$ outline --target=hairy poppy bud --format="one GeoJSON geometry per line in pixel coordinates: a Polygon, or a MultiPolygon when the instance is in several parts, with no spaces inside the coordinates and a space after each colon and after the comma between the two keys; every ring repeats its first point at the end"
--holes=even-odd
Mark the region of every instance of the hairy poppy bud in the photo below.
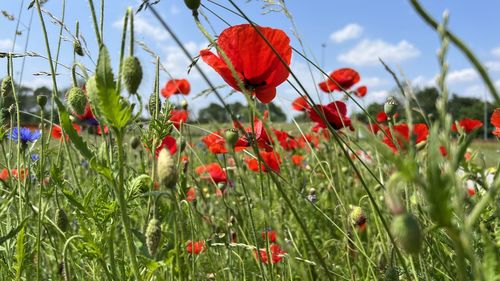
{"type": "Polygon", "coordinates": [[[352,206],[352,207],[350,215],[350,219],[352,224],[357,227],[363,227],[366,222],[366,216],[362,208],[358,206],[352,206]]]}
{"type": "Polygon", "coordinates": [[[201,2],[200,0],[184,0],[185,3],[188,8],[192,10],[198,10],[199,6],[200,8],[201,2]]]}
{"type": "Polygon", "coordinates": [[[38,97],[37,95],[37,104],[41,107],[43,108],[46,104],[47,102],[47,96],[43,95],[39,95],[38,97]]]}
{"type": "Polygon", "coordinates": [[[394,281],[399,280],[399,273],[397,269],[398,268],[392,267],[388,267],[385,272],[384,275],[384,280],[387,281],[394,281]]]}
{"type": "Polygon", "coordinates": [[[65,232],[68,230],[69,222],[66,212],[62,209],[58,209],[55,216],[55,222],[59,229],[65,232]]]}
{"type": "Polygon", "coordinates": [[[4,97],[9,95],[12,94],[13,90],[12,87],[12,78],[11,76],[7,76],[2,80],[1,87],[1,96],[4,97]]]}
{"type": "Polygon", "coordinates": [[[418,254],[420,250],[423,240],[423,234],[419,222],[415,216],[408,213],[396,216],[393,221],[391,226],[392,232],[395,238],[399,243],[402,248],[409,254],[418,254]]]}
{"type": "Polygon", "coordinates": [[[154,93],[150,95],[148,107],[151,116],[154,116],[156,111],[156,106],[158,103],[158,112],[160,112],[162,108],[161,100],[160,100],[159,96],[157,97],[154,93]]]}
{"type": "Polygon", "coordinates": [[[81,88],[77,87],[73,87],[67,92],[66,96],[66,100],[69,107],[72,112],[80,115],[84,113],[87,102],[87,98],[84,92],[81,88]]]}
{"type": "Polygon", "coordinates": [[[131,146],[134,150],[135,149],[139,146],[140,142],[140,140],[137,136],[133,136],[135,137],[132,137],[131,142],[131,146]]]}
{"type": "Polygon", "coordinates": [[[155,218],[152,218],[149,222],[146,231],[146,242],[149,254],[154,257],[156,255],[161,238],[161,224],[159,220],[155,218]]]}
{"type": "Polygon", "coordinates": [[[175,163],[174,159],[168,150],[164,148],[160,152],[158,156],[158,161],[157,168],[158,176],[160,180],[166,187],[170,188],[174,188],[177,181],[177,172],[175,163]]]}
{"type": "Polygon", "coordinates": [[[75,39],[73,43],[74,51],[77,55],[82,56],[84,56],[84,54],[82,46],[79,40],[77,39],[75,39]]]}
{"type": "Polygon", "coordinates": [[[126,58],[123,64],[123,78],[124,84],[128,92],[132,94],[137,92],[137,90],[142,80],[143,75],[142,68],[140,62],[138,58],[134,56],[129,56],[131,57],[126,58]]]}
{"type": "Polygon", "coordinates": [[[399,215],[405,212],[405,209],[404,204],[398,194],[394,192],[386,192],[384,197],[385,197],[386,204],[393,215],[399,215]]]}
{"type": "Polygon", "coordinates": [[[230,147],[234,147],[236,143],[238,140],[239,136],[238,132],[236,128],[232,128],[225,131],[225,137],[226,141],[230,147]]]}
{"type": "Polygon", "coordinates": [[[388,98],[384,105],[384,111],[389,118],[393,118],[392,117],[396,112],[396,108],[397,110],[398,103],[395,98],[391,97],[388,97],[388,98]]]}

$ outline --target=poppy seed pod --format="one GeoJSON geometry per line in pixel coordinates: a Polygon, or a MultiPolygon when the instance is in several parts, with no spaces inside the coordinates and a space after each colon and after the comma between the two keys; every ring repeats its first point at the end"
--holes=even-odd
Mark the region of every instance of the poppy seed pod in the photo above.
{"type": "Polygon", "coordinates": [[[200,0],[184,0],[185,3],[188,8],[192,10],[198,10],[199,6],[200,8],[201,2],[200,0]]]}
{"type": "Polygon", "coordinates": [[[47,102],[47,96],[43,95],[39,95],[38,97],[37,95],[37,104],[41,107],[43,108],[46,104],[47,102]]]}
{"type": "Polygon", "coordinates": [[[131,140],[131,146],[134,150],[135,149],[139,146],[140,142],[140,139],[136,136],[134,136],[131,140]]]}
{"type": "Polygon", "coordinates": [[[65,232],[68,230],[69,222],[66,212],[62,209],[58,209],[55,216],[55,222],[59,229],[65,232]]]}
{"type": "Polygon", "coordinates": [[[66,100],[70,110],[79,115],[83,114],[84,113],[87,102],[87,98],[84,92],[81,88],[77,87],[73,87],[67,92],[66,96],[66,100]]]}
{"type": "Polygon", "coordinates": [[[408,213],[396,216],[392,222],[391,228],[394,236],[396,240],[405,251],[410,254],[415,255],[419,253],[423,240],[423,235],[421,227],[419,222],[415,216],[408,213]]]}
{"type": "Polygon", "coordinates": [[[238,131],[236,128],[232,128],[225,131],[225,137],[226,141],[230,147],[234,147],[236,143],[238,140],[239,136],[238,131]]]}
{"type": "Polygon", "coordinates": [[[12,94],[13,91],[12,86],[12,78],[11,76],[6,76],[2,81],[1,86],[1,90],[0,90],[2,98],[12,94]]]}
{"type": "Polygon", "coordinates": [[[84,54],[82,46],[79,40],[77,39],[75,39],[73,43],[74,51],[77,55],[82,56],[84,56],[84,54]]]}
{"type": "Polygon", "coordinates": [[[396,99],[392,97],[388,97],[388,98],[384,105],[384,111],[389,118],[393,118],[392,117],[396,112],[396,110],[399,104],[398,103],[396,99]]]}
{"type": "Polygon", "coordinates": [[[143,75],[142,68],[140,62],[138,58],[134,56],[129,56],[131,57],[126,58],[123,64],[123,68],[122,77],[126,88],[128,92],[132,94],[136,93],[139,86],[142,80],[143,75]]]}
{"type": "Polygon", "coordinates": [[[159,220],[155,218],[152,218],[149,222],[146,231],[146,242],[149,254],[152,256],[156,255],[161,238],[161,224],[159,220]]]}
{"type": "Polygon", "coordinates": [[[174,188],[177,181],[177,172],[175,163],[174,159],[171,154],[170,151],[164,148],[160,152],[158,156],[157,171],[160,182],[164,184],[167,188],[174,188]]]}

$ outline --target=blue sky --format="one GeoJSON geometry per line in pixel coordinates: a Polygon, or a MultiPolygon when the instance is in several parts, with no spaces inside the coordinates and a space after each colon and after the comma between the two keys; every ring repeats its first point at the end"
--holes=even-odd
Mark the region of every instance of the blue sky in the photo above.
{"type": "MultiPolygon", "coordinates": [[[[332,0],[302,1],[286,1],[308,56],[322,65],[327,72],[343,67],[352,67],[359,71],[363,82],[370,90],[362,103],[383,102],[395,84],[377,60],[380,56],[394,69],[401,72],[416,86],[432,85],[438,69],[436,54],[439,44],[438,36],[418,16],[407,1],[336,1],[332,0]]],[[[438,19],[446,8],[450,15],[449,28],[465,41],[487,67],[498,88],[500,88],[500,19],[500,2],[493,0],[476,1],[426,0],[421,4],[438,19]]],[[[192,98],[207,87],[194,69],[188,76],[187,69],[189,61],[185,59],[179,49],[147,10],[136,16],[136,39],[143,41],[161,57],[162,63],[174,78],[188,78],[192,85],[192,93],[188,99],[194,111],[215,100],[213,96],[192,98]]],[[[196,27],[182,0],[162,0],[156,7],[194,56],[208,43],[196,27]]],[[[448,86],[453,93],[464,96],[483,97],[486,91],[477,74],[461,53],[451,46],[448,56],[449,69],[448,86]]],[[[87,1],[66,1],[65,22],[70,30],[74,32],[75,21],[80,21],[81,32],[86,40],[91,58],[76,58],[93,71],[98,52],[87,1]]],[[[104,40],[111,52],[116,73],[121,31],[121,20],[128,5],[137,8],[139,1],[105,1],[104,40]]],[[[272,12],[263,14],[264,1],[237,1],[242,9],[255,21],[261,25],[283,29],[291,37],[293,46],[300,48],[291,23],[282,13],[272,12]]],[[[22,82],[28,87],[51,86],[50,77],[32,75],[41,72],[50,72],[47,60],[27,57],[22,82]]],[[[154,76],[153,59],[136,45],[136,55],[140,57],[145,72],[143,82],[139,91],[145,97],[151,93],[154,76]]],[[[16,22],[0,16],[0,51],[9,51],[13,44],[16,22]]],[[[42,54],[46,53],[37,13],[34,14],[27,50],[42,54]]],[[[295,55],[292,59],[292,67],[308,90],[316,96],[316,85],[311,77],[306,63],[295,55]]],[[[15,52],[24,51],[31,11],[25,10],[29,0],[24,0],[24,6],[21,12],[21,35],[16,37],[15,52]]],[[[289,112],[291,101],[298,96],[287,84],[279,87],[276,102],[289,112]]],[[[68,66],[72,63],[72,43],[68,34],[64,31],[60,57],[61,63],[68,66]]],[[[241,19],[208,2],[201,1],[231,24],[244,23],[241,19]]],[[[53,55],[55,54],[59,28],[45,14],[53,55]]],[[[17,19],[22,0],[0,2],[0,10],[6,11],[17,19]]],[[[69,70],[59,67],[57,79],[60,88],[69,86],[71,79],[69,70]]],[[[61,0],[49,0],[44,9],[61,18],[61,0]]],[[[204,9],[216,34],[228,26],[204,9]]],[[[200,65],[210,73],[210,77],[217,86],[224,83],[216,73],[200,61],[200,65]]],[[[339,94],[327,95],[320,92],[319,96],[323,102],[340,98],[339,94]]],[[[15,59],[16,80],[20,80],[21,59],[15,59]]],[[[0,77],[6,74],[6,62],[3,58],[0,65],[0,77]]],[[[227,97],[228,102],[244,99],[237,93],[227,97]]],[[[316,82],[322,79],[321,73],[313,72],[316,82]]],[[[169,76],[163,71],[161,79],[164,84],[169,76]]],[[[230,6],[226,0],[217,0],[221,5],[230,6]]],[[[100,5],[100,0],[94,0],[95,5],[100,5]]],[[[228,94],[229,88],[222,92],[228,94]]]]}

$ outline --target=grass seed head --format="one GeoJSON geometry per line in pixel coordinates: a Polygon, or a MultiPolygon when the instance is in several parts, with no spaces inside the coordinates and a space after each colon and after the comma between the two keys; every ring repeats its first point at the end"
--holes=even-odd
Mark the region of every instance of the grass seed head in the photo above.
{"type": "Polygon", "coordinates": [[[66,212],[62,209],[61,208],[57,210],[55,217],[55,221],[58,228],[64,232],[66,232],[67,231],[69,226],[69,221],[66,212]]]}
{"type": "Polygon", "coordinates": [[[146,231],[146,242],[149,254],[152,256],[155,256],[158,250],[161,238],[161,224],[159,220],[155,218],[152,218],[149,222],[146,231]]]}

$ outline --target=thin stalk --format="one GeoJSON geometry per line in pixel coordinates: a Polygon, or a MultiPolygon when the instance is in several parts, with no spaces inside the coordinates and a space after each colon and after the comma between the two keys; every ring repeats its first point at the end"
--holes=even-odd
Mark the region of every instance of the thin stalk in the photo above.
{"type": "Polygon", "coordinates": [[[103,43],[99,30],[99,25],[97,19],[95,8],[93,2],[93,0],[88,0],[91,12],[93,23],[95,33],[98,43],[98,44],[100,47],[103,43]]]}
{"type": "Polygon", "coordinates": [[[37,280],[41,280],[41,269],[40,271],[41,263],[41,244],[42,222],[42,218],[43,208],[42,204],[43,184],[44,161],[45,153],[43,142],[44,136],[44,111],[41,106],[40,120],[41,128],[42,128],[41,133],[41,153],[39,167],[39,187],[38,210],[38,218],[37,216],[38,223],[38,227],[36,243],[37,253],[37,280]]]}

